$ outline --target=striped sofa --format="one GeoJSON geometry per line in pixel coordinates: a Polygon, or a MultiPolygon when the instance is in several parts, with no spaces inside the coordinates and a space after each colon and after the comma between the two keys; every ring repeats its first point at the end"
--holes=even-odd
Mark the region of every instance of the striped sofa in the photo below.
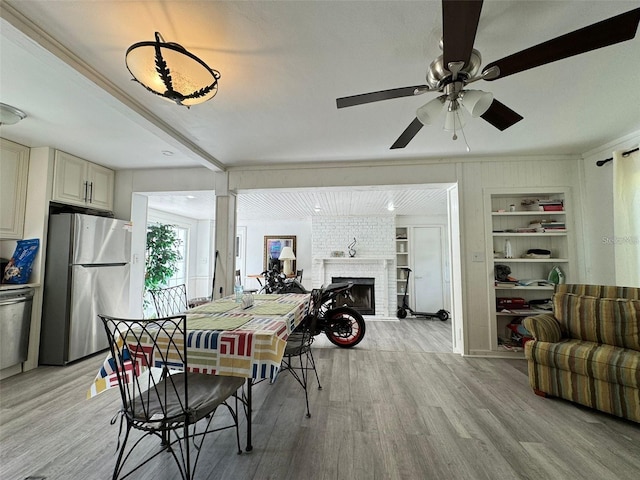
{"type": "Polygon", "coordinates": [[[525,344],[525,355],[528,361],[529,381],[535,393],[544,396],[556,396],[640,423],[640,288],[577,284],[557,285],[553,297],[553,314],[543,314],[526,318],[523,323],[535,339],[525,344]]]}

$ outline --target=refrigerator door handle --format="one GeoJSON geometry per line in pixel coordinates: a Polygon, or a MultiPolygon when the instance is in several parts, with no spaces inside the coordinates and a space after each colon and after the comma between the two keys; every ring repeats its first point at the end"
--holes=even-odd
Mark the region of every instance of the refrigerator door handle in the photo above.
{"type": "Polygon", "coordinates": [[[120,263],[111,263],[91,264],[76,264],[84,268],[98,268],[107,267],[120,266],[124,266],[128,264],[126,262],[122,262],[120,263]]]}

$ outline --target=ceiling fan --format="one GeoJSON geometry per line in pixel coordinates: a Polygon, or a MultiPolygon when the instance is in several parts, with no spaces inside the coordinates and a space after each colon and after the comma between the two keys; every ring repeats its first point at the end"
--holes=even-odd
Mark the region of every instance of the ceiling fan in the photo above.
{"type": "Polygon", "coordinates": [[[390,99],[418,95],[429,92],[438,92],[442,94],[419,108],[415,118],[390,148],[405,148],[424,125],[430,125],[446,106],[445,129],[454,132],[453,139],[457,138],[456,131],[461,129],[464,123],[463,108],[473,117],[481,117],[502,132],[524,118],[494,98],[491,93],[464,88],[469,84],[481,80],[491,81],[556,61],[618,43],[634,38],[640,19],[640,7],[550,40],[490,63],[478,74],[481,64],[481,55],[473,46],[484,0],[442,0],[443,34],[440,44],[443,53],[431,63],[426,76],[427,84],[392,89],[338,98],[337,107],[342,108],[390,99]]]}

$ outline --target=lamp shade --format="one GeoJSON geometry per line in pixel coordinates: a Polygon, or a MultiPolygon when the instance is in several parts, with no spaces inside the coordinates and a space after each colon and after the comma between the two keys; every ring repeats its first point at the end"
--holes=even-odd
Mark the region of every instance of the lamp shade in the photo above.
{"type": "Polygon", "coordinates": [[[285,275],[292,275],[293,273],[292,265],[292,261],[296,259],[296,257],[291,246],[285,246],[280,253],[279,260],[283,262],[283,267],[285,275]]]}
{"type": "Polygon", "coordinates": [[[466,123],[466,119],[461,108],[457,107],[454,109],[450,109],[447,113],[445,118],[444,129],[446,131],[456,131],[461,129],[466,123]]]}
{"type": "Polygon", "coordinates": [[[433,99],[424,105],[418,108],[416,112],[416,116],[420,122],[424,125],[431,125],[441,112],[447,95],[443,95],[434,99],[433,99]]]}
{"type": "Polygon", "coordinates": [[[493,102],[493,95],[494,94],[478,90],[466,90],[462,96],[461,101],[462,104],[472,117],[478,117],[486,112],[493,102]]]}
{"type": "Polygon", "coordinates": [[[282,250],[278,259],[282,261],[287,260],[294,260],[297,258],[296,257],[291,246],[285,246],[282,250]]]}
{"type": "Polygon", "coordinates": [[[129,47],[126,53],[126,65],[134,80],[138,82],[151,92],[176,103],[187,107],[207,101],[216,95],[218,88],[219,72],[209,67],[206,63],[177,43],[165,42],[161,35],[156,31],[154,41],[145,41],[137,43],[129,47]]]}

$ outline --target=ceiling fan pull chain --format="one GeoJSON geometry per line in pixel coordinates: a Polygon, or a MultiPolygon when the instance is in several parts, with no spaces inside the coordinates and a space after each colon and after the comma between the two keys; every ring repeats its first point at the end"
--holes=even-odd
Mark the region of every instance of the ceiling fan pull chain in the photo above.
{"type": "Polygon", "coordinates": [[[450,106],[452,110],[453,118],[453,133],[452,140],[456,141],[458,137],[456,133],[456,122],[457,118],[459,121],[458,114],[458,109],[459,105],[458,104],[456,99],[452,100],[450,106]]]}

